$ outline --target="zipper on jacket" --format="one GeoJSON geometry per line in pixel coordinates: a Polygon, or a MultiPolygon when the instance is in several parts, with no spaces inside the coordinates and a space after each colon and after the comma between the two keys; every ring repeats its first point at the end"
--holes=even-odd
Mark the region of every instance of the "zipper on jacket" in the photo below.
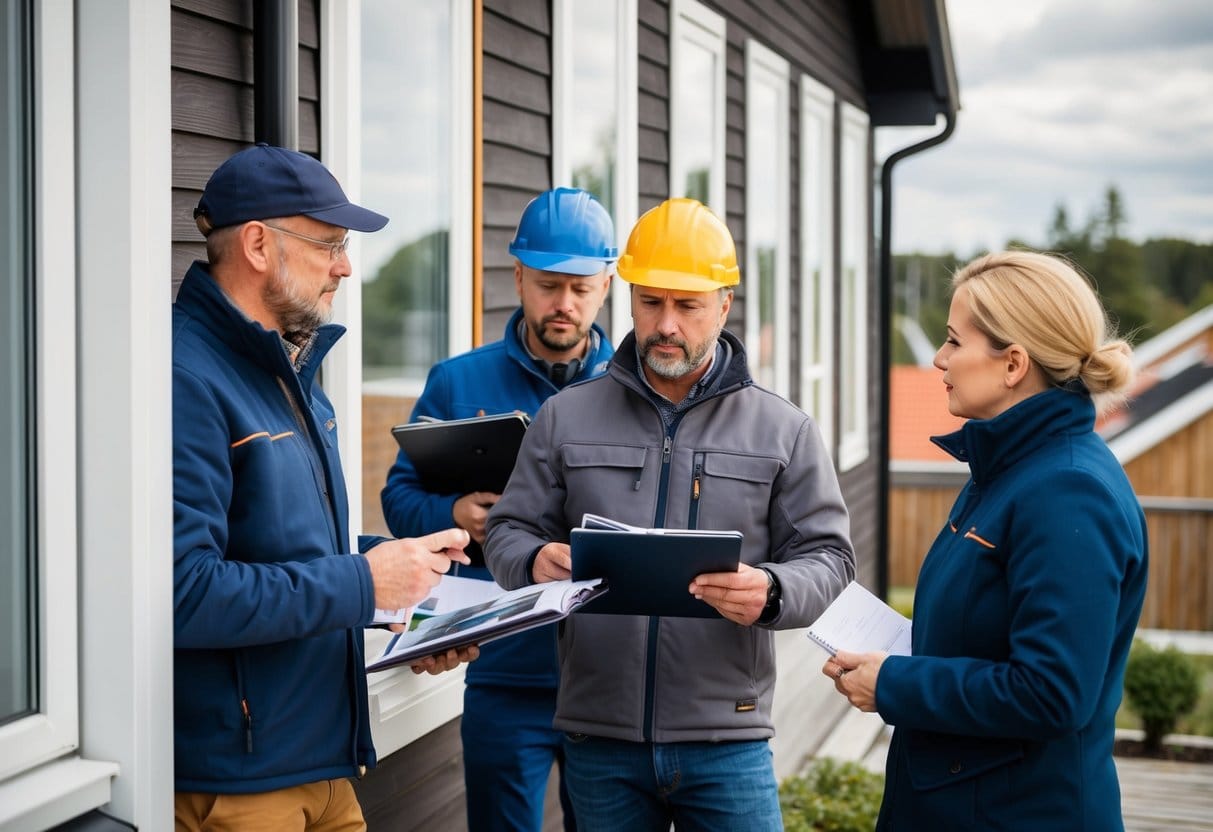
{"type": "MultiPolygon", "coordinates": [[[[655,682],[660,616],[651,616],[649,620],[646,656],[643,734],[646,741],[652,741],[653,735],[655,682]]],[[[663,442],[662,462],[659,480],[658,498],[653,526],[660,527],[665,526],[666,503],[668,496],[673,437],[684,414],[676,415],[666,430],[663,442]]]]}
{"type": "Polygon", "coordinates": [[[239,699],[239,704],[245,727],[246,753],[252,754],[253,750],[253,722],[250,709],[248,704],[245,686],[244,659],[244,654],[242,650],[237,650],[234,656],[237,688],[237,695],[239,699]]]}
{"type": "Polygon", "coordinates": [[[253,720],[246,698],[241,698],[240,703],[245,725],[246,753],[252,754],[253,750],[253,720]]]}
{"type": "Polygon", "coordinates": [[[657,650],[661,618],[657,616],[650,616],[648,624],[648,641],[646,650],[645,669],[645,676],[646,682],[644,703],[643,726],[643,738],[647,743],[654,740],[654,731],[653,727],[655,706],[654,699],[655,677],[657,662],[657,650]]]}
{"type": "Polygon", "coordinates": [[[322,493],[327,510],[326,515],[330,529],[330,534],[339,552],[343,547],[338,538],[336,516],[321,455],[322,451],[313,444],[317,442],[314,428],[309,429],[308,419],[283,378],[276,375],[276,380],[290,407],[301,432],[300,439],[306,443],[309,462],[322,493]]]}
{"type": "Polygon", "coordinates": [[[701,452],[694,454],[692,487],[691,488],[691,500],[688,518],[688,529],[697,529],[697,522],[700,503],[702,484],[702,477],[705,454],[701,452]]]}

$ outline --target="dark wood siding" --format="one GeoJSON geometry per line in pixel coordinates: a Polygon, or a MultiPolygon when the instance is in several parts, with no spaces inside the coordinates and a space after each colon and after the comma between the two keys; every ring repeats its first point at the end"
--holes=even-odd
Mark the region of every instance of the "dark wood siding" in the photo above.
{"type": "MultiPolygon", "coordinates": [[[[205,258],[205,248],[191,214],[210,174],[225,158],[254,142],[253,41],[252,5],[240,0],[172,0],[171,21],[172,171],[172,277],[174,293],[191,261],[205,258]]],[[[318,0],[299,0],[299,150],[319,156],[320,69],[319,6],[318,0]]]]}
{"type": "Polygon", "coordinates": [[[552,22],[550,4],[541,0],[485,0],[483,19],[483,194],[484,216],[483,239],[483,330],[485,342],[500,339],[506,321],[518,303],[513,283],[513,259],[507,251],[523,207],[534,195],[551,187],[552,45],[552,22]]]}

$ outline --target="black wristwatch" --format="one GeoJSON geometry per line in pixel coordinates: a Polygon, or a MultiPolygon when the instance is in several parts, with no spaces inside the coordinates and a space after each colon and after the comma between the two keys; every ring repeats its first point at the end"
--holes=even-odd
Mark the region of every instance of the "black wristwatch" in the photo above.
{"type": "Polygon", "coordinates": [[[756,622],[760,624],[767,624],[774,620],[780,611],[781,603],[781,587],[779,581],[770,570],[761,569],[766,575],[768,583],[766,602],[756,622]]]}

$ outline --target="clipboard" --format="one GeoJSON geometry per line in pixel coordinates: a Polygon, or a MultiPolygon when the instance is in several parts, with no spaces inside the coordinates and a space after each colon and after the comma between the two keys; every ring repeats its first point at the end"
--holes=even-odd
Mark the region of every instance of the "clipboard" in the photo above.
{"type": "Polygon", "coordinates": [[[736,571],[740,560],[742,535],[739,531],[575,528],[569,533],[573,581],[604,577],[611,591],[581,608],[578,613],[591,613],[706,618],[722,618],[715,608],[691,595],[687,588],[695,576],[703,573],[736,571]]]}
{"type": "Polygon", "coordinates": [[[454,420],[419,421],[395,426],[390,430],[399,447],[413,464],[422,484],[428,491],[439,494],[466,494],[478,491],[503,492],[513,468],[529,419],[524,413],[513,412],[454,420]]]}

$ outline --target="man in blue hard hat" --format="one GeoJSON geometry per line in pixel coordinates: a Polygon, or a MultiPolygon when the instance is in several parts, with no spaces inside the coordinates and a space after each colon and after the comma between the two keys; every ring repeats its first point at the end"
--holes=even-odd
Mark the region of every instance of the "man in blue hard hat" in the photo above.
{"type": "MultiPolygon", "coordinates": [[[[613,353],[613,346],[594,321],[605,300],[617,251],[613,222],[604,207],[587,191],[558,187],[537,196],[526,205],[508,251],[515,257],[514,280],[521,304],[509,320],[502,339],[434,365],[411,416],[412,420],[462,418],[520,411],[532,416],[544,401],[569,384],[603,373],[613,353]]],[[[467,672],[462,731],[469,832],[541,829],[546,785],[554,761],[563,769],[560,734],[551,728],[558,684],[555,624],[486,645],[467,672]]],[[[394,534],[421,535],[455,524],[469,532],[473,542],[467,550],[477,566],[458,568],[458,574],[492,580],[479,557],[488,511],[500,495],[493,493],[443,494],[426,491],[409,459],[401,452],[390,471],[381,496],[385,519],[394,534]]],[[[566,830],[576,828],[562,783],[561,794],[566,830]]]]}

